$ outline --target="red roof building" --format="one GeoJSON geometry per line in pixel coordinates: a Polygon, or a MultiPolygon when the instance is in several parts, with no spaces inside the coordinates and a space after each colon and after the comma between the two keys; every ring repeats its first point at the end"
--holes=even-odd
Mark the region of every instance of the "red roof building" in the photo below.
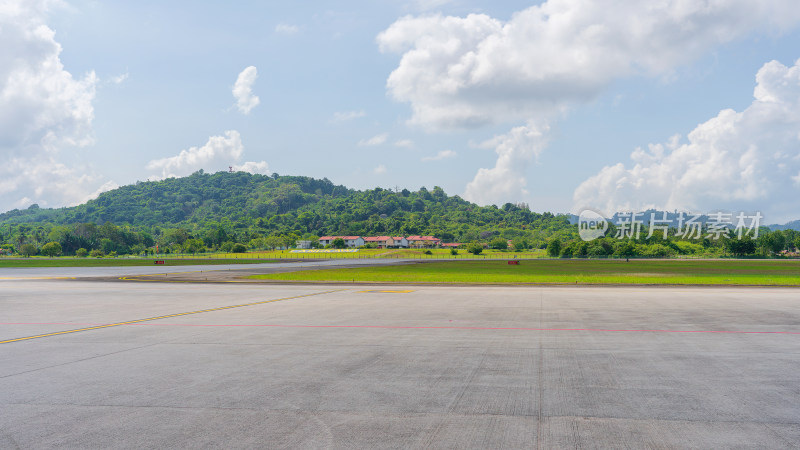
{"type": "Polygon", "coordinates": [[[441,240],[432,236],[409,236],[407,239],[410,247],[415,248],[425,248],[436,247],[441,244],[441,240]]]}

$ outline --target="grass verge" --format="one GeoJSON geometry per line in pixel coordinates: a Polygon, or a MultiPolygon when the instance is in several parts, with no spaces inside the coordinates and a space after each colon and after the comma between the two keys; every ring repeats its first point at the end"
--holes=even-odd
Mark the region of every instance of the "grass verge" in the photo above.
{"type": "Polygon", "coordinates": [[[35,258],[0,258],[0,268],[24,268],[47,267],[104,267],[153,266],[156,259],[163,260],[165,266],[208,265],[240,264],[268,263],[273,261],[260,259],[239,259],[221,258],[215,259],[203,258],[186,259],[138,258],[35,258]]]}
{"type": "Polygon", "coordinates": [[[300,281],[423,283],[494,284],[633,284],[680,285],[755,285],[800,286],[800,261],[768,260],[751,261],[731,260],[636,260],[629,262],[621,260],[526,260],[517,265],[508,265],[506,261],[459,261],[391,266],[305,271],[251,276],[254,279],[300,281]]]}

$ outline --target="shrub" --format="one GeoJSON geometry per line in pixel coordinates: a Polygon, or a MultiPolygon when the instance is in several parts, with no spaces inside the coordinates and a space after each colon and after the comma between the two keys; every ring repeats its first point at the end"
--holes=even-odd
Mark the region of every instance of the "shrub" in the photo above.
{"type": "Polygon", "coordinates": [[[547,245],[547,252],[549,256],[554,257],[558,257],[561,253],[561,244],[560,240],[556,239],[552,239],[547,245]]]}
{"type": "Polygon", "coordinates": [[[483,247],[481,244],[477,243],[472,243],[467,247],[467,251],[475,255],[479,255],[483,251],[483,247]]]}
{"type": "Polygon", "coordinates": [[[83,258],[87,256],[89,252],[84,248],[80,248],[76,250],[76,256],[79,257],[83,258]]]}
{"type": "Polygon", "coordinates": [[[20,252],[21,254],[27,257],[37,254],[38,250],[33,244],[28,243],[21,245],[20,252]]]}
{"type": "Polygon", "coordinates": [[[56,242],[50,242],[43,245],[41,249],[42,254],[52,258],[61,254],[62,250],[60,243],[56,242]]]}
{"type": "Polygon", "coordinates": [[[103,251],[99,249],[93,249],[89,254],[91,257],[102,258],[104,255],[103,251]]]}
{"type": "Polygon", "coordinates": [[[231,248],[231,252],[236,253],[245,253],[247,249],[245,245],[240,243],[234,243],[231,248]]]}
{"type": "Polygon", "coordinates": [[[458,250],[455,248],[451,248],[450,250],[450,254],[453,255],[458,255],[458,250]]]}

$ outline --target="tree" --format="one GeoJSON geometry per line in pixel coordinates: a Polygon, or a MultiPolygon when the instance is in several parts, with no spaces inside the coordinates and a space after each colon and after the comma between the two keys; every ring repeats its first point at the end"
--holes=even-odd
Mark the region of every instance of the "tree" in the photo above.
{"type": "Polygon", "coordinates": [[[41,249],[42,254],[52,258],[61,254],[62,250],[60,243],[56,242],[50,242],[43,245],[41,249]]]}
{"type": "Polygon", "coordinates": [[[20,253],[27,257],[29,257],[36,254],[38,250],[37,249],[34,245],[29,243],[24,243],[20,248],[20,253]]]}
{"type": "Polygon", "coordinates": [[[632,241],[628,240],[620,245],[615,252],[615,256],[618,256],[627,258],[632,257],[636,255],[636,245],[632,241]]]}
{"type": "Polygon", "coordinates": [[[754,241],[748,236],[746,236],[741,239],[728,239],[725,243],[725,247],[732,255],[736,257],[740,257],[753,254],[756,250],[756,246],[754,241]]]}
{"type": "Polygon", "coordinates": [[[497,237],[497,238],[492,239],[489,244],[490,247],[494,249],[501,250],[507,250],[508,246],[508,244],[507,240],[501,237],[497,237]]]}
{"type": "Polygon", "coordinates": [[[560,240],[556,239],[552,239],[547,245],[547,252],[550,257],[558,257],[561,253],[562,246],[560,240]]]}
{"type": "Polygon", "coordinates": [[[247,249],[245,245],[240,243],[233,244],[232,249],[231,248],[232,253],[245,253],[247,249]]]}
{"type": "Polygon", "coordinates": [[[467,250],[468,252],[473,254],[475,255],[479,255],[483,250],[483,245],[479,243],[475,242],[468,244],[467,250]]]}
{"type": "Polygon", "coordinates": [[[270,235],[264,239],[264,243],[269,249],[273,250],[280,247],[284,244],[285,240],[282,236],[270,235]]]}
{"type": "Polygon", "coordinates": [[[779,230],[774,232],[769,232],[761,235],[757,240],[757,244],[765,256],[778,253],[784,249],[786,243],[784,235],[779,230]]]}
{"type": "Polygon", "coordinates": [[[332,241],[331,246],[336,249],[342,249],[346,248],[346,244],[344,240],[341,238],[337,238],[332,241]]]}
{"type": "Polygon", "coordinates": [[[192,254],[205,251],[205,246],[203,241],[199,239],[187,239],[185,243],[184,247],[187,252],[192,254]]]}

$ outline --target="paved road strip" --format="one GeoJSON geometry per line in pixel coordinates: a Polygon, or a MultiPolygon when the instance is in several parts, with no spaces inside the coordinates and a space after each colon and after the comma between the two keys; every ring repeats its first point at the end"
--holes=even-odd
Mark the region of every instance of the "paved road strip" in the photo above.
{"type": "Polygon", "coordinates": [[[183,316],[196,314],[258,305],[275,302],[320,295],[341,291],[345,289],[340,289],[314,293],[262,301],[249,303],[212,308],[187,312],[171,314],[147,318],[109,324],[105,324],[81,328],[31,336],[9,339],[0,341],[0,344],[4,344],[46,337],[86,331],[140,323],[167,318],[183,316]]]}

